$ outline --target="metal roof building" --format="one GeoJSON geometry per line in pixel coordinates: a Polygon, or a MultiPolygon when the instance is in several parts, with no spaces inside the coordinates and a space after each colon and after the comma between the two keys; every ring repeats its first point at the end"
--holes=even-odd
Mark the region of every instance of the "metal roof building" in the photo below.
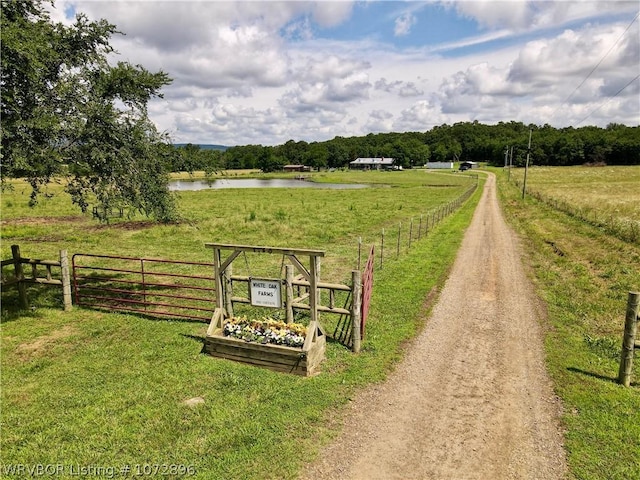
{"type": "Polygon", "coordinates": [[[391,168],[393,167],[395,160],[394,158],[382,157],[378,157],[374,158],[358,158],[350,163],[350,168],[372,169],[391,168]]]}

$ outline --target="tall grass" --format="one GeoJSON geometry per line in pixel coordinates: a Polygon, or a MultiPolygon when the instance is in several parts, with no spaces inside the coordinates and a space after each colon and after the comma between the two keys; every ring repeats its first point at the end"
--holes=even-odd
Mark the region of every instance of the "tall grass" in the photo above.
{"type": "MultiPolygon", "coordinates": [[[[555,208],[589,223],[625,241],[640,244],[640,170],[640,166],[622,166],[610,167],[536,167],[529,170],[527,177],[527,192],[541,201],[555,208]]],[[[514,169],[511,177],[519,187],[523,185],[524,169],[514,169]]]]}

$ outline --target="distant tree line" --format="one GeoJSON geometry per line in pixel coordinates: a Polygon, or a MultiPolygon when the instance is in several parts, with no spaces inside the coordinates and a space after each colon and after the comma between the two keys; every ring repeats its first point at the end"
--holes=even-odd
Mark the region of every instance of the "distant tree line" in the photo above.
{"type": "Polygon", "coordinates": [[[221,169],[258,169],[267,172],[280,170],[284,165],[303,165],[318,169],[349,167],[349,163],[359,157],[392,157],[404,168],[421,166],[430,161],[463,161],[486,162],[497,167],[505,164],[507,148],[513,148],[513,164],[519,166],[525,164],[530,130],[532,134],[532,140],[530,160],[534,165],[563,166],[589,164],[628,165],[640,165],[640,126],[631,127],[613,123],[604,128],[590,126],[579,128],[572,127],[557,129],[548,125],[541,126],[527,125],[520,122],[501,122],[495,125],[485,125],[475,121],[438,126],[426,132],[390,133],[369,134],[359,137],[339,137],[323,142],[310,142],[289,140],[284,144],[276,146],[249,145],[229,147],[226,151],[201,149],[196,145],[190,144],[174,149],[173,171],[196,170],[215,171],[221,169]]]}

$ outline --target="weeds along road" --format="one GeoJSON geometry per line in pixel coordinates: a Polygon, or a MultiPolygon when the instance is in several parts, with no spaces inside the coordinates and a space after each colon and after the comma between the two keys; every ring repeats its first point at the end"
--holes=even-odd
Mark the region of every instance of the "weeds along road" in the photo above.
{"type": "Polygon", "coordinates": [[[474,479],[485,480],[508,479],[562,479],[567,474],[559,420],[560,405],[554,395],[545,370],[540,319],[543,314],[522,265],[518,239],[505,223],[497,200],[495,176],[490,174],[471,224],[466,233],[451,273],[421,334],[408,348],[404,359],[384,384],[373,386],[354,399],[342,432],[338,439],[321,452],[320,458],[303,472],[303,479],[403,479],[474,479]]]}

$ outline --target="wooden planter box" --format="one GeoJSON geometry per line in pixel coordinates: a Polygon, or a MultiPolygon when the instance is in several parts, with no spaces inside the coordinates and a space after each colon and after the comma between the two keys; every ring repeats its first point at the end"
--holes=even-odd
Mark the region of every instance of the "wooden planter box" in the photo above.
{"type": "Polygon", "coordinates": [[[276,371],[295,374],[305,376],[309,376],[318,373],[318,367],[324,358],[326,345],[326,336],[320,327],[313,322],[307,330],[305,345],[301,348],[270,344],[259,344],[225,336],[223,332],[224,319],[222,313],[216,310],[205,338],[204,350],[209,354],[215,357],[222,358],[266,368],[276,371]]]}

